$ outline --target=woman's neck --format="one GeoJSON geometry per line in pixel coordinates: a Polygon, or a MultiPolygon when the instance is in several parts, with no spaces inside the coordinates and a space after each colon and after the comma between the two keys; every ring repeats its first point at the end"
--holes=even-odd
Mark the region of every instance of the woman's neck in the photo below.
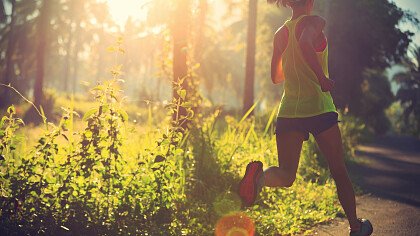
{"type": "Polygon", "coordinates": [[[292,18],[291,18],[292,20],[296,19],[301,16],[303,15],[307,15],[311,14],[307,12],[306,9],[305,10],[302,6],[301,8],[297,8],[292,10],[292,18]]]}

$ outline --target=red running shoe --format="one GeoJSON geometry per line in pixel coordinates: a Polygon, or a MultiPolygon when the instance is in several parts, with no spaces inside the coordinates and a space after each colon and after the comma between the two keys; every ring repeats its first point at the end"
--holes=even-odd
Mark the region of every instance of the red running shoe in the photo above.
{"type": "Polygon", "coordinates": [[[245,174],[241,181],[240,180],[239,189],[239,195],[242,199],[243,205],[247,207],[252,205],[255,201],[259,190],[257,184],[258,186],[258,180],[259,176],[263,173],[263,166],[262,162],[258,161],[253,161],[247,165],[245,174]]]}

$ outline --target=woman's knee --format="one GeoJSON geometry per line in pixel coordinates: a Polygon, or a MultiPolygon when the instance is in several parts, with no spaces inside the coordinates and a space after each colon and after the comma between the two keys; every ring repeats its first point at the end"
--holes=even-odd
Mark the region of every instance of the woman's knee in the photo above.
{"type": "Polygon", "coordinates": [[[288,188],[292,186],[296,179],[296,174],[297,173],[286,170],[283,170],[282,172],[282,176],[281,176],[283,180],[282,187],[284,187],[288,188]]]}
{"type": "Polygon", "coordinates": [[[276,174],[276,177],[277,181],[271,186],[274,187],[281,187],[288,188],[292,186],[296,178],[296,176],[289,175],[285,175],[284,173],[280,174],[276,174]]]}
{"type": "Polygon", "coordinates": [[[283,187],[287,188],[292,187],[294,182],[296,178],[297,177],[292,177],[294,178],[287,179],[285,182],[283,187]]]}
{"type": "Polygon", "coordinates": [[[266,186],[273,187],[291,187],[293,184],[296,178],[296,173],[292,171],[278,167],[269,167],[265,172],[265,182],[266,186]]]}

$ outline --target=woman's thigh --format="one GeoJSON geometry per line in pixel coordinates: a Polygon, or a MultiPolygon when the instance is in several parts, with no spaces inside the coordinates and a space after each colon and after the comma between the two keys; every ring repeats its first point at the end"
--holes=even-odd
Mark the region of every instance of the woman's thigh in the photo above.
{"type": "Polygon", "coordinates": [[[315,137],[317,143],[321,151],[326,159],[328,163],[329,168],[333,175],[342,173],[342,174],[346,173],[342,143],[342,140],[340,130],[337,124],[335,125],[316,136],[315,137]]]}
{"type": "Polygon", "coordinates": [[[305,138],[305,134],[301,132],[296,131],[296,132],[293,131],[289,132],[281,133],[276,135],[276,140],[277,144],[278,156],[279,165],[281,169],[289,171],[292,173],[296,173],[298,168],[300,155],[302,147],[302,144],[305,138]]]}

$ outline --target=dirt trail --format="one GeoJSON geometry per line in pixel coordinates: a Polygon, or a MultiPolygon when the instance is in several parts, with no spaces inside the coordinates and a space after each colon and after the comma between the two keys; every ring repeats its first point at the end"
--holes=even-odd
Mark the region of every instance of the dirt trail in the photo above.
{"type": "MultiPolygon", "coordinates": [[[[377,138],[375,142],[368,145],[360,146],[357,154],[357,158],[362,158],[368,163],[362,164],[353,164],[349,166],[350,174],[354,182],[358,184],[367,194],[357,198],[357,203],[358,217],[369,218],[374,226],[374,231],[373,235],[384,236],[420,236],[420,140],[408,137],[384,137],[382,138],[377,138]]],[[[343,218],[338,218],[329,224],[316,227],[315,231],[317,235],[331,235],[335,236],[348,235],[347,223],[343,218]]]]}

